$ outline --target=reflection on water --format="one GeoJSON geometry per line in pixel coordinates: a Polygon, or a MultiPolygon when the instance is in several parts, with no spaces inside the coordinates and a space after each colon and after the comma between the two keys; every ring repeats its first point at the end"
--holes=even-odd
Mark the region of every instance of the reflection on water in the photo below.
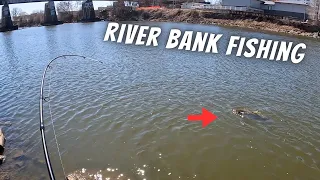
{"type": "MultiPolygon", "coordinates": [[[[50,70],[50,102],[64,167],[68,174],[74,172],[82,173],[83,167],[88,175],[105,178],[144,179],[160,180],[175,179],[316,179],[320,176],[320,112],[318,50],[320,46],[319,42],[211,26],[164,23],[151,23],[162,28],[163,32],[159,47],[142,47],[102,41],[106,27],[106,22],[85,24],[66,24],[52,28],[39,27],[20,30],[8,34],[4,33],[0,34],[0,120],[10,121],[13,125],[4,129],[7,136],[7,162],[1,166],[1,172],[14,171],[11,175],[14,179],[47,179],[46,167],[43,158],[39,129],[39,117],[38,107],[40,82],[43,68],[50,59],[63,54],[77,53],[101,60],[103,64],[77,58],[66,58],[55,62],[50,70]],[[219,33],[223,33],[225,37],[233,35],[298,42],[305,41],[308,47],[305,59],[299,64],[242,58],[221,54],[211,54],[164,49],[166,38],[171,28],[219,33]],[[191,123],[186,120],[187,114],[199,114],[203,106],[220,117],[203,130],[200,123],[191,123]],[[232,113],[234,107],[244,107],[271,119],[268,123],[257,121],[252,118],[242,118],[232,113]]],[[[46,128],[49,147],[56,176],[61,179],[63,174],[50,124],[50,113],[46,102],[45,111],[46,128]]],[[[221,38],[220,45],[222,51],[227,44],[229,38],[221,38]]],[[[49,97],[49,84],[46,84],[45,92],[49,97]]]]}

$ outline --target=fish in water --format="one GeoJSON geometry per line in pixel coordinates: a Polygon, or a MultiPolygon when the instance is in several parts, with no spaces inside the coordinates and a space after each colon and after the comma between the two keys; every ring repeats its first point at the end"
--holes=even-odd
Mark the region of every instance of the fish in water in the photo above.
{"type": "Polygon", "coordinates": [[[251,111],[247,109],[241,108],[236,108],[232,110],[233,114],[235,114],[241,117],[241,118],[245,118],[252,119],[258,121],[264,121],[262,122],[270,121],[270,119],[262,115],[261,114],[259,111],[251,111]]]}

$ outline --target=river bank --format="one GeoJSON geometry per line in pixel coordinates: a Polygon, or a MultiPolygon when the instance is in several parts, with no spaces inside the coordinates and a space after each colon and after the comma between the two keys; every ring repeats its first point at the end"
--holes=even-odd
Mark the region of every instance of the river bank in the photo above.
{"type": "MultiPolygon", "coordinates": [[[[242,14],[238,12],[215,11],[201,10],[173,9],[152,9],[134,10],[127,8],[129,9],[114,9],[110,11],[105,11],[97,12],[100,19],[111,21],[144,21],[167,22],[179,22],[195,24],[215,25],[248,29],[262,32],[277,33],[294,36],[306,37],[316,39],[320,38],[319,33],[320,27],[294,20],[265,16],[257,14],[242,14]]],[[[20,28],[35,27],[41,26],[40,18],[38,21],[31,21],[35,23],[27,24],[23,23],[18,24],[20,28]]],[[[63,21],[66,23],[75,23],[79,22],[77,18],[73,20],[63,21]]]]}
{"type": "MultiPolygon", "coordinates": [[[[50,98],[52,113],[66,175],[84,168],[91,174],[102,171],[103,177],[114,177],[112,173],[117,172],[127,179],[194,179],[202,180],[221,179],[230,180],[257,177],[261,180],[280,179],[315,179],[320,176],[319,107],[319,57],[320,41],[303,41],[308,45],[304,62],[295,65],[290,62],[265,61],[218,54],[169,50],[165,48],[166,43],[159,43],[159,47],[145,47],[108,42],[101,40],[106,31],[106,21],[97,23],[72,23],[50,28],[35,28],[7,33],[1,33],[0,50],[2,57],[0,64],[1,89],[0,94],[0,118],[12,122],[13,126],[3,128],[7,140],[5,152],[7,159],[0,167],[0,177],[7,172],[11,180],[40,180],[49,178],[43,152],[39,130],[39,91],[43,69],[49,60],[59,55],[79,52],[102,61],[103,63],[75,58],[66,58],[55,63],[50,70],[52,99],[50,98]],[[272,123],[258,122],[242,118],[232,113],[232,108],[241,107],[259,111],[264,115],[273,119],[272,123]],[[212,125],[202,129],[201,123],[187,121],[188,114],[200,114],[203,107],[207,107],[219,117],[212,125]],[[116,169],[110,172],[108,168],[116,169]]],[[[245,37],[252,32],[236,28],[211,27],[184,23],[161,23],[153,22],[152,26],[161,28],[163,33],[168,32],[174,27],[181,30],[188,29],[195,29],[200,32],[223,30],[224,36],[236,35],[245,37]]],[[[46,130],[50,156],[57,180],[64,179],[51,125],[46,130]]],[[[300,40],[291,37],[272,35],[271,39],[280,39],[286,42],[300,40]]],[[[50,113],[47,103],[44,109],[45,122],[50,123],[50,113]]],[[[265,34],[257,32],[253,35],[258,39],[266,38],[265,34]]],[[[220,38],[221,45],[229,44],[229,38],[220,38]]],[[[167,36],[159,36],[159,42],[167,42],[167,36]]],[[[48,94],[49,84],[46,84],[44,93],[48,94]]],[[[147,20],[138,25],[151,25],[147,20]]]]}
{"type": "Polygon", "coordinates": [[[252,14],[238,14],[217,12],[213,11],[201,10],[194,10],[172,9],[152,9],[148,10],[143,10],[117,13],[109,20],[124,21],[128,20],[135,21],[145,21],[168,22],[179,22],[197,24],[216,25],[223,26],[244,28],[249,29],[267,32],[281,33],[296,36],[308,37],[313,38],[320,38],[318,31],[318,27],[305,23],[294,20],[282,19],[252,14]]]}

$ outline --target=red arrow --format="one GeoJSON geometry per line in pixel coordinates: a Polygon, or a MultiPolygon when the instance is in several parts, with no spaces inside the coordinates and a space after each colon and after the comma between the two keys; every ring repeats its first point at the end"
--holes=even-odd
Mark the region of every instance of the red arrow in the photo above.
{"type": "Polygon", "coordinates": [[[218,118],[217,116],[206,109],[204,108],[202,108],[202,114],[198,115],[188,115],[188,117],[187,117],[189,121],[202,121],[202,126],[203,128],[210,124],[210,123],[214,121],[218,118]]]}

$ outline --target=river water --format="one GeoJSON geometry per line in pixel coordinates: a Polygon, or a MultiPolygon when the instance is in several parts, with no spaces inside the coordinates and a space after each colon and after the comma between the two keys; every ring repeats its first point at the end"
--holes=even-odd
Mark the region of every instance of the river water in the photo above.
{"type": "MultiPolygon", "coordinates": [[[[0,34],[0,122],[11,122],[12,126],[2,127],[7,137],[6,162],[0,166],[2,172],[9,171],[13,179],[48,179],[40,138],[39,125],[39,95],[42,72],[49,60],[63,54],[80,54],[97,59],[103,62],[73,57],[61,58],[52,65],[46,78],[45,95],[50,103],[52,119],[54,123],[64,169],[67,174],[84,168],[91,172],[101,172],[104,178],[122,175],[119,179],[150,179],[154,180],[177,179],[293,179],[320,179],[320,71],[319,54],[320,42],[310,40],[214,26],[167,23],[144,23],[163,28],[159,47],[146,47],[102,41],[107,25],[106,21],[86,24],[65,24],[54,27],[34,27],[0,34]],[[303,42],[307,44],[306,57],[301,63],[279,62],[230,56],[225,56],[223,52],[216,54],[165,49],[164,44],[171,28],[225,34],[219,42],[223,48],[231,35],[290,41],[296,43],[303,42]],[[203,129],[200,122],[187,122],[187,114],[200,114],[203,107],[216,114],[219,119],[203,129]],[[236,116],[231,111],[236,107],[244,107],[252,110],[256,110],[273,121],[265,123],[236,116]]],[[[49,103],[44,103],[44,109],[48,146],[56,177],[61,180],[64,176],[57,151],[50,119],[49,103]]]]}

